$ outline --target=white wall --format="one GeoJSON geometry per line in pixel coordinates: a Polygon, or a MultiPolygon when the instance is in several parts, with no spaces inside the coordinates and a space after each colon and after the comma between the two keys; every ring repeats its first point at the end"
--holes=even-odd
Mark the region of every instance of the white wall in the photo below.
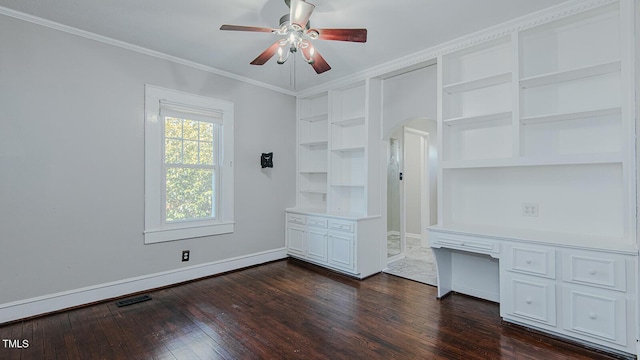
{"type": "Polygon", "coordinates": [[[434,65],[409,72],[390,78],[384,80],[383,85],[383,137],[388,137],[403,122],[411,118],[426,118],[435,120],[437,116],[437,67],[434,65]]]}
{"type": "Polygon", "coordinates": [[[250,254],[284,247],[284,209],[295,204],[295,101],[293,97],[235,80],[0,15],[0,159],[0,304],[250,254]],[[144,213],[144,135],[143,116],[145,83],[235,102],[235,234],[148,245],[143,245],[144,213]],[[274,168],[263,172],[259,163],[260,153],[274,151],[274,168]],[[191,249],[191,262],[179,262],[182,249],[191,249]]]}
{"type": "MultiPolygon", "coordinates": [[[[637,1],[634,5],[636,13],[635,26],[635,47],[636,51],[635,58],[636,66],[635,70],[636,74],[636,138],[637,140],[640,136],[640,128],[638,124],[640,120],[640,46],[637,41],[640,40],[640,5],[637,1]]],[[[638,301],[640,293],[640,266],[638,266],[638,283],[636,289],[636,313],[638,318],[636,320],[636,336],[640,339],[640,301],[638,301]]],[[[640,245],[640,220],[636,212],[636,238],[636,243],[640,245]]],[[[636,140],[636,165],[638,163],[638,159],[640,159],[640,148],[636,140]]],[[[640,166],[636,166],[637,170],[636,182],[640,180],[640,166]]],[[[636,204],[640,199],[640,191],[636,191],[636,204]]],[[[638,358],[640,358],[640,343],[638,346],[638,358]]],[[[639,188],[637,184],[635,188],[639,188]]]]}
{"type": "Polygon", "coordinates": [[[404,137],[405,161],[404,165],[405,197],[405,210],[406,232],[409,234],[422,234],[421,223],[422,214],[421,209],[421,184],[423,176],[422,166],[423,157],[421,153],[421,136],[410,132],[405,132],[404,137]]]}

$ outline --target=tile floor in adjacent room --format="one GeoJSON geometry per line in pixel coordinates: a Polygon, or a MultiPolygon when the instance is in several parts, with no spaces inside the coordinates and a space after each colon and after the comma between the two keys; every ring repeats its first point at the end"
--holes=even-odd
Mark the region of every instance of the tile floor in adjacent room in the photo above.
{"type": "MultiPolygon", "coordinates": [[[[435,258],[433,251],[430,247],[421,246],[420,239],[412,238],[408,237],[406,241],[406,257],[388,264],[388,269],[384,272],[394,275],[435,286],[437,286],[437,274],[435,258]]],[[[400,253],[400,240],[399,235],[389,235],[388,243],[389,247],[388,251],[389,255],[395,255],[400,253]]]]}

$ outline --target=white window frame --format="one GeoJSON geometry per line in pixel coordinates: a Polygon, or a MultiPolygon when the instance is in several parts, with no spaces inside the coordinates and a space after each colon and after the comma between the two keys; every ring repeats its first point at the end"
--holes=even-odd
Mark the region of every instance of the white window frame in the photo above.
{"type": "Polygon", "coordinates": [[[144,243],[148,244],[199,237],[231,233],[234,231],[234,183],[233,158],[234,106],[232,102],[225,101],[149,85],[145,85],[145,220],[144,243]],[[192,113],[195,121],[199,115],[216,119],[219,126],[219,137],[218,152],[217,164],[216,213],[215,219],[198,219],[183,221],[166,222],[164,162],[164,122],[160,114],[161,108],[166,109],[168,105],[174,111],[192,113]]]}

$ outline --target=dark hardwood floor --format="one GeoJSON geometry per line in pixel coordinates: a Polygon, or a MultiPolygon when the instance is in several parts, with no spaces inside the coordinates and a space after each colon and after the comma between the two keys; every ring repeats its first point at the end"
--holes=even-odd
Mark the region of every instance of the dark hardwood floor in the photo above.
{"type": "Polygon", "coordinates": [[[362,282],[292,260],[285,260],[151,292],[153,300],[120,308],[112,301],[42,317],[0,326],[0,339],[29,340],[28,349],[5,348],[0,342],[0,359],[439,359],[609,359],[613,357],[501,322],[497,304],[455,294],[439,301],[434,287],[380,273],[362,282]]]}

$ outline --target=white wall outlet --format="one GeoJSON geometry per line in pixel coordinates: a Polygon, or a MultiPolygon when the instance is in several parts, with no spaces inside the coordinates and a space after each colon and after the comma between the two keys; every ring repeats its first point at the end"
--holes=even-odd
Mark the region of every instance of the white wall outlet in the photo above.
{"type": "Polygon", "coordinates": [[[526,202],[522,205],[522,216],[538,217],[539,210],[539,206],[538,203],[526,202]]]}

